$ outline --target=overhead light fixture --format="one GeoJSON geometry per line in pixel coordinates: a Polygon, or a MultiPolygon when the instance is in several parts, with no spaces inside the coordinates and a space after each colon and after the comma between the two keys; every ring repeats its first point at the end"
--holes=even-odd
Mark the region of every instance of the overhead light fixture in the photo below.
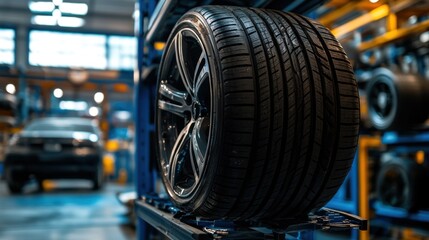
{"type": "Polygon", "coordinates": [[[60,17],[57,22],[59,26],[64,27],[80,27],[84,25],[85,24],[85,20],[81,18],[77,17],[60,17]]]}
{"type": "Polygon", "coordinates": [[[34,16],[33,16],[31,21],[33,25],[34,24],[39,25],[44,25],[55,26],[57,24],[57,20],[52,16],[38,15],[34,16]]]}
{"type": "Polygon", "coordinates": [[[63,0],[52,0],[53,4],[57,6],[61,5],[63,2],[63,0]]]}
{"type": "Polygon", "coordinates": [[[421,34],[419,38],[422,43],[425,43],[429,41],[429,31],[427,32],[425,32],[421,34]]]}
{"type": "Polygon", "coordinates": [[[99,104],[103,102],[104,98],[104,94],[102,92],[98,92],[94,94],[94,101],[99,104]]]}
{"type": "Polygon", "coordinates": [[[55,8],[55,7],[54,3],[50,2],[40,2],[42,1],[35,2],[31,1],[30,3],[29,1],[29,9],[33,12],[52,12],[55,8]]]}
{"type": "Polygon", "coordinates": [[[84,3],[71,3],[65,2],[60,5],[59,6],[59,10],[63,13],[77,15],[86,15],[88,11],[88,5],[84,3]]]}
{"type": "Polygon", "coordinates": [[[89,110],[89,115],[93,117],[95,117],[99,115],[99,110],[98,108],[93,106],[94,107],[90,107],[89,110]]]}
{"type": "Polygon", "coordinates": [[[59,98],[61,98],[63,95],[63,90],[59,88],[56,88],[53,92],[54,97],[59,98]]]}
{"type": "Polygon", "coordinates": [[[6,91],[10,94],[15,94],[16,90],[16,88],[14,84],[7,84],[6,87],[6,91]]]}
{"type": "Polygon", "coordinates": [[[86,102],[82,101],[60,101],[59,106],[60,109],[64,110],[68,110],[83,111],[87,109],[88,108],[88,104],[86,102]]]}
{"type": "Polygon", "coordinates": [[[54,17],[58,22],[58,19],[60,19],[62,15],[61,11],[59,9],[55,9],[52,13],[52,17],[54,17]]]}
{"type": "Polygon", "coordinates": [[[380,0],[368,0],[372,3],[376,3],[380,0]]]}

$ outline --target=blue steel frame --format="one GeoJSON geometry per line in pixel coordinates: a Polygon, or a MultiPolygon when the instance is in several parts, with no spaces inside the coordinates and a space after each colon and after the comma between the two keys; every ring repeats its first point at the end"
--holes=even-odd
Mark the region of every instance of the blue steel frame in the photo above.
{"type": "Polygon", "coordinates": [[[353,214],[358,215],[359,213],[358,203],[359,199],[358,192],[359,179],[358,174],[358,154],[356,154],[352,167],[342,186],[340,188],[336,194],[331,200],[331,201],[327,203],[326,207],[343,211],[353,214]],[[347,194],[349,191],[350,195],[347,194]]]}
{"type": "MultiPolygon", "coordinates": [[[[136,179],[136,189],[138,196],[153,192],[155,183],[153,169],[151,169],[150,138],[152,132],[154,132],[154,123],[151,123],[150,108],[152,107],[150,103],[154,95],[154,87],[142,78],[143,69],[151,64],[154,57],[157,54],[155,49],[151,46],[145,45],[144,39],[145,27],[145,19],[149,19],[153,13],[156,5],[156,0],[138,0],[136,10],[138,11],[137,27],[136,31],[138,44],[137,67],[138,74],[135,74],[135,84],[134,88],[135,96],[135,137],[135,147],[136,151],[135,156],[136,175],[134,179],[136,179]]],[[[137,235],[138,239],[149,239],[153,229],[140,218],[138,218],[137,229],[137,235]]]]}

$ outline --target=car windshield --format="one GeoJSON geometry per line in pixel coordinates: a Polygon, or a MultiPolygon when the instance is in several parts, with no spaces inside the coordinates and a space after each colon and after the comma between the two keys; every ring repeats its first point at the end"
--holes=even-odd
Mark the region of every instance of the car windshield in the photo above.
{"type": "Polygon", "coordinates": [[[71,131],[86,132],[95,133],[95,130],[93,126],[88,124],[89,125],[83,124],[74,124],[70,122],[66,121],[68,122],[35,122],[28,125],[25,129],[27,131],[71,131]]]}

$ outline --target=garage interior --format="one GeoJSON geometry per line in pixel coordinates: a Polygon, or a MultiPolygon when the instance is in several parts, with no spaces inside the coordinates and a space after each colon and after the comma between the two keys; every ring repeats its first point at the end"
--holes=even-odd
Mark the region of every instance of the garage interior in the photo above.
{"type": "Polygon", "coordinates": [[[429,182],[429,0],[251,0],[191,0],[0,0],[0,207],[0,239],[358,239],[429,239],[429,194],[426,189],[429,182]]]}

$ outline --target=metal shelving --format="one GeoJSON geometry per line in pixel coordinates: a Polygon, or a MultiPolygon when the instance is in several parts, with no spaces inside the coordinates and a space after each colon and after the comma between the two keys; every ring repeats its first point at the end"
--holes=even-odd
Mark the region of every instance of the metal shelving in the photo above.
{"type": "Polygon", "coordinates": [[[268,223],[254,222],[238,222],[223,220],[207,220],[198,218],[182,212],[173,206],[169,200],[156,197],[144,197],[136,202],[136,210],[138,216],[167,237],[178,240],[185,239],[229,239],[233,240],[238,239],[283,239],[287,236],[297,239],[313,239],[313,235],[314,230],[337,231],[354,229],[367,230],[368,223],[365,219],[343,212],[326,208],[320,210],[304,219],[295,219],[283,222],[268,223]]]}

